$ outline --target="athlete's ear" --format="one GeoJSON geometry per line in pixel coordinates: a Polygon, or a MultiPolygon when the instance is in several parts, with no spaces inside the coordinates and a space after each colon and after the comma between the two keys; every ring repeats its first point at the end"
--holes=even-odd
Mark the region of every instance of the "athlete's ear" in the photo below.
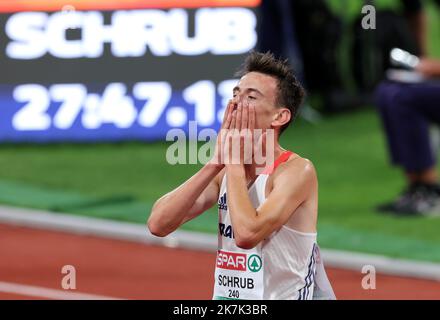
{"type": "Polygon", "coordinates": [[[291,111],[287,108],[278,108],[272,119],[272,123],[270,124],[274,127],[281,127],[290,121],[291,117],[291,111]]]}

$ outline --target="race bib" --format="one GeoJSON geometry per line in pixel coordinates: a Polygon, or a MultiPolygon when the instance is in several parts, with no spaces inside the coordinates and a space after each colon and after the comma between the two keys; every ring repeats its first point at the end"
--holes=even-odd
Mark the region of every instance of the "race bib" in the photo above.
{"type": "Polygon", "coordinates": [[[263,261],[261,255],[256,252],[245,253],[243,252],[234,252],[218,250],[217,255],[215,275],[214,300],[233,299],[258,300],[263,298],[263,278],[264,270],[263,261]]]}

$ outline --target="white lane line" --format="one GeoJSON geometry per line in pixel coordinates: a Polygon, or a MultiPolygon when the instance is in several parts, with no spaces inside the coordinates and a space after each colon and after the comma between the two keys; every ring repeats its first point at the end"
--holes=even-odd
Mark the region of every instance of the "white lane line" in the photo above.
{"type": "MultiPolygon", "coordinates": [[[[158,238],[149,233],[145,225],[140,224],[114,221],[74,215],[55,213],[37,210],[4,206],[0,206],[0,222],[20,226],[73,233],[134,242],[148,244],[162,245],[168,247],[217,252],[217,235],[196,232],[176,231],[164,238],[158,238]]],[[[376,272],[390,275],[417,278],[440,281],[440,264],[436,263],[398,259],[377,255],[328,249],[322,249],[321,252],[326,266],[358,271],[360,275],[364,265],[371,265],[376,268],[376,272]]]]}
{"type": "Polygon", "coordinates": [[[5,282],[0,282],[0,292],[4,293],[13,294],[30,297],[35,297],[47,299],[62,300],[120,300],[120,299],[111,297],[98,295],[75,292],[64,290],[59,290],[46,288],[42,287],[19,284],[15,283],[5,282]]]}
{"type": "Polygon", "coordinates": [[[321,251],[323,257],[324,265],[336,268],[346,269],[356,271],[361,275],[363,267],[369,265],[374,267],[378,273],[396,276],[440,281],[440,264],[428,262],[414,261],[399,259],[378,255],[326,249],[321,251]]]}
{"type": "Polygon", "coordinates": [[[102,237],[112,239],[123,240],[147,244],[155,244],[175,248],[182,248],[215,252],[217,249],[217,239],[215,235],[195,232],[181,231],[177,231],[164,238],[160,238],[152,235],[148,230],[146,226],[141,224],[115,221],[82,216],[78,216],[31,209],[4,206],[0,206],[0,222],[14,225],[41,229],[67,232],[82,235],[86,235],[102,237]]]}

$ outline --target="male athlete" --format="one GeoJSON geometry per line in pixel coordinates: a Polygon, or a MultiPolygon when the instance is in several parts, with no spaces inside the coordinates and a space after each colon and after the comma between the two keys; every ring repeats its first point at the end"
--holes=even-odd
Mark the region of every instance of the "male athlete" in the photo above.
{"type": "Polygon", "coordinates": [[[233,91],[233,98],[227,107],[213,158],[194,175],[179,187],[162,197],[154,204],[147,226],[153,235],[164,237],[186,222],[196,217],[218,202],[219,210],[219,229],[214,291],[213,299],[335,299],[333,291],[325,273],[317,244],[317,230],[318,186],[316,173],[313,165],[310,161],[282,148],[278,143],[278,138],[295,117],[304,95],[303,89],[285,62],[275,59],[272,54],[252,52],[247,58],[239,74],[241,78],[233,91]],[[255,160],[262,149],[270,155],[274,162],[264,163],[255,160]],[[246,142],[252,141],[252,148],[245,148],[246,142]],[[232,150],[236,145],[240,146],[239,153],[232,150]],[[257,131],[262,132],[256,139],[257,131]]]}

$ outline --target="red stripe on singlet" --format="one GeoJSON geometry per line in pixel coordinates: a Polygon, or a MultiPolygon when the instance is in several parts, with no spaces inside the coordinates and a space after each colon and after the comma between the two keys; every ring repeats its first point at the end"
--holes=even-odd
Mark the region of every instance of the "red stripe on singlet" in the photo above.
{"type": "Polygon", "coordinates": [[[288,151],[284,151],[275,161],[274,164],[270,165],[264,170],[262,174],[264,174],[269,175],[273,173],[279,165],[287,161],[293,153],[293,152],[286,150],[288,151]]]}

